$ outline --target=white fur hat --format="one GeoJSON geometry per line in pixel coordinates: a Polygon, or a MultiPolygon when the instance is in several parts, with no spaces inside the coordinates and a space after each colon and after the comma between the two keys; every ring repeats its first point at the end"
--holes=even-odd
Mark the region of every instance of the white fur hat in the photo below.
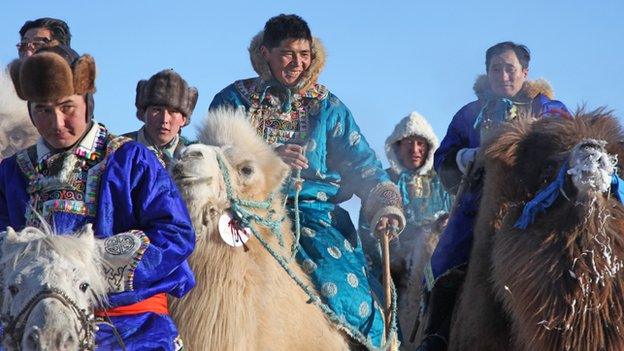
{"type": "Polygon", "coordinates": [[[431,126],[425,118],[417,112],[414,111],[400,121],[395,127],[393,132],[386,140],[385,145],[386,155],[390,164],[391,168],[395,173],[399,174],[405,170],[401,163],[401,160],[397,153],[398,149],[397,142],[407,137],[414,136],[419,136],[425,138],[429,144],[429,151],[424,164],[417,170],[417,174],[423,175],[429,172],[433,167],[433,156],[439,145],[438,139],[431,126]]]}

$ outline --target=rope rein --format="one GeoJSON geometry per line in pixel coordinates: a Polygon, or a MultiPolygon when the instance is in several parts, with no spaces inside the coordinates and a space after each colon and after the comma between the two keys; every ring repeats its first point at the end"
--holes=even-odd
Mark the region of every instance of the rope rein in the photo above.
{"type": "MultiPolygon", "coordinates": [[[[255,237],[287,273],[294,282],[305,292],[309,299],[307,303],[315,303],[339,329],[344,331],[358,342],[372,350],[388,350],[392,343],[392,337],[386,336],[384,345],[378,349],[358,330],[349,325],[328,306],[315,291],[296,275],[289,266],[299,249],[300,229],[299,196],[303,182],[300,169],[295,172],[294,221],[295,230],[290,257],[285,257],[273,249],[270,243],[259,233],[254,224],[262,225],[270,230],[271,234],[277,238],[280,246],[284,247],[284,239],[280,227],[286,216],[275,220],[275,211],[271,209],[275,196],[274,192],[270,194],[266,200],[260,201],[241,199],[235,196],[230,176],[229,171],[221,155],[217,154],[217,159],[226,187],[226,193],[231,206],[233,216],[240,221],[242,227],[248,227],[255,237]],[[249,209],[268,209],[268,216],[264,218],[250,211],[249,209]]],[[[392,288],[392,312],[391,333],[396,335],[396,291],[393,283],[392,288]]]]}

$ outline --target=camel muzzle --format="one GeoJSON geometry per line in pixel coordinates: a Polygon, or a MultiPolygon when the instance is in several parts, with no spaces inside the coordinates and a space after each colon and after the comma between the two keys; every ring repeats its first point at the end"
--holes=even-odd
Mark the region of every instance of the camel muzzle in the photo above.
{"type": "Polygon", "coordinates": [[[608,192],[611,186],[611,181],[614,170],[617,163],[617,158],[607,153],[605,148],[606,142],[602,140],[588,139],[584,139],[573,148],[569,158],[569,168],[567,172],[576,188],[580,194],[592,195],[608,192]]]}

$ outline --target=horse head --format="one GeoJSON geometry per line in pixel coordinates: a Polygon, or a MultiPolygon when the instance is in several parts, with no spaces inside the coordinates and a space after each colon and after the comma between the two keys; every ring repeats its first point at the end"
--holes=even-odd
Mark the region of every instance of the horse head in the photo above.
{"type": "Polygon", "coordinates": [[[11,227],[3,234],[0,249],[0,272],[2,293],[1,306],[2,321],[4,325],[3,345],[8,349],[31,350],[91,350],[95,348],[94,341],[95,324],[93,314],[93,309],[104,306],[107,286],[102,269],[102,258],[90,224],[74,235],[68,236],[54,235],[47,226],[44,230],[28,227],[17,234],[11,227]]]}

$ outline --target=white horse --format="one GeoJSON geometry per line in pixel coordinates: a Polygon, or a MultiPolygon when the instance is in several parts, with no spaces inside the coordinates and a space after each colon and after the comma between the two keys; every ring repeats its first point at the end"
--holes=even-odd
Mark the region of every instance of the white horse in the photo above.
{"type": "Polygon", "coordinates": [[[105,251],[105,240],[96,239],[89,223],[74,235],[55,235],[47,225],[43,230],[30,227],[16,233],[10,226],[7,231],[0,234],[0,266],[1,302],[0,311],[4,328],[2,339],[3,345],[7,350],[95,350],[94,337],[97,329],[93,311],[106,307],[106,296],[108,285],[104,270],[107,259],[105,251]]]}

